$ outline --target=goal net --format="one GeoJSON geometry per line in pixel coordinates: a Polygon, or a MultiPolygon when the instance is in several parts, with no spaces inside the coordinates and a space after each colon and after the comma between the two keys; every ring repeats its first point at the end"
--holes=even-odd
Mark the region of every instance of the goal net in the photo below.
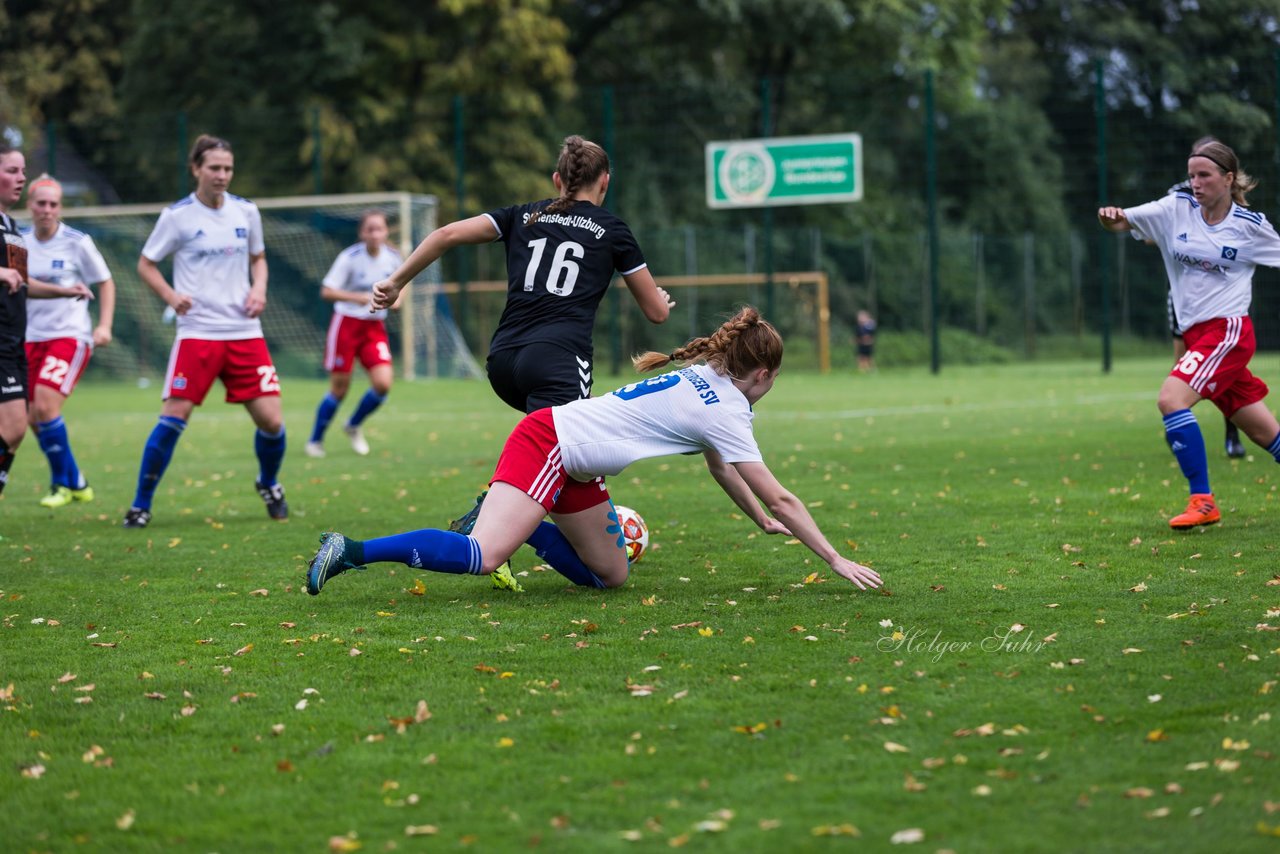
{"type": "MultiPolygon", "coordinates": [[[[261,320],[277,371],[284,376],[324,376],[323,352],[333,304],[320,299],[320,282],[340,251],[357,241],[358,220],[366,210],[379,210],[387,214],[391,241],[405,257],[436,225],[438,203],[434,197],[399,193],[375,193],[254,199],[262,214],[269,273],[268,304],[261,320]]],[[[66,208],[63,219],[70,225],[91,235],[106,261],[116,284],[117,300],[112,345],[96,349],[89,371],[142,381],[163,379],[175,330],[165,316],[164,305],[135,273],[139,253],[165,204],[66,208]]],[[[484,374],[463,340],[448,303],[440,289],[438,265],[433,265],[408,287],[401,311],[390,313],[387,325],[400,374],[405,377],[480,377],[484,374]]],[[[168,280],[172,282],[170,261],[160,264],[168,280]]]]}
{"type": "MultiPolygon", "coordinates": [[[[707,335],[743,304],[756,305],[780,331],[786,342],[786,363],[791,367],[829,372],[831,365],[829,278],[823,270],[798,272],[714,274],[655,277],[657,284],[667,290],[676,304],[667,322],[658,327],[645,322],[621,279],[617,277],[596,318],[594,332],[596,368],[621,372],[630,371],[630,355],[650,349],[666,352],[689,339],[707,335]]],[[[457,302],[465,290],[468,322],[473,328],[494,329],[504,307],[508,281],[487,279],[467,282],[446,281],[439,285],[439,292],[457,302]]]]}

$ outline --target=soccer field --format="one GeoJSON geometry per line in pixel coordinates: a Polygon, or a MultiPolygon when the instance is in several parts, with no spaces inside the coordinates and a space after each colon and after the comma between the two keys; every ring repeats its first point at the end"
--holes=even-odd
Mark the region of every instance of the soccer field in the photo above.
{"type": "MultiPolygon", "coordinates": [[[[614,499],[641,512],[651,529],[650,550],[620,590],[575,589],[524,548],[512,562],[527,592],[492,590],[488,580],[379,565],[334,579],[315,599],[302,590],[305,565],[325,529],[360,538],[444,524],[472,504],[516,418],[481,381],[401,383],[365,427],[374,453],[356,458],[335,425],[322,461],[302,454],[322,382],[283,381],[290,449],[281,475],[293,514],[286,524],[269,521],[254,490],[253,426],[241,408],[210,402],[196,412],[159,490],[148,530],[121,530],[144,441],[160,409],[156,389],[84,383],[65,408],[72,444],[98,500],[52,512],[39,507],[48,469],[33,437],[22,445],[0,508],[0,742],[5,851],[46,851],[606,850],[817,851],[916,840],[927,851],[1275,851],[1280,819],[1276,698],[1280,693],[1280,518],[1276,463],[1254,446],[1241,462],[1224,458],[1217,410],[1198,406],[1223,523],[1178,534],[1165,521],[1185,505],[1186,485],[1165,445],[1154,397],[1168,363],[1135,359],[1104,376],[1092,362],[818,376],[785,371],[755,415],[764,458],[841,550],[883,574],[885,592],[858,592],[800,545],[756,532],[692,456],[644,462],[609,482],[614,499]]],[[[1252,366],[1263,379],[1280,383],[1280,358],[1263,353],[1252,366]]],[[[633,378],[597,379],[598,393],[633,378]]]]}

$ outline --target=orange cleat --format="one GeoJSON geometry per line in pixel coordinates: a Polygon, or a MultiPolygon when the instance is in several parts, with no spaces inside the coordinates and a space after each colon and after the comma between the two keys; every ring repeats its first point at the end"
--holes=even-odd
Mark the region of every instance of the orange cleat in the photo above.
{"type": "Polygon", "coordinates": [[[1197,526],[1213,524],[1220,521],[1221,515],[1212,494],[1192,494],[1186,509],[1183,513],[1171,519],[1169,523],[1171,528],[1178,529],[1189,529],[1197,526]]]}

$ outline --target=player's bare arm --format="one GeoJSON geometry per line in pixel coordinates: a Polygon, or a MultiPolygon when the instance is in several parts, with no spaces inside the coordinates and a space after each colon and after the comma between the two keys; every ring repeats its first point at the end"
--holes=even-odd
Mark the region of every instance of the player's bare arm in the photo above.
{"type": "Polygon", "coordinates": [[[478,244],[491,242],[499,236],[494,225],[487,216],[479,215],[448,224],[434,231],[423,240],[393,274],[390,278],[375,284],[372,308],[378,310],[390,308],[399,296],[402,289],[415,277],[453,247],[466,244],[478,244]]]}
{"type": "Polygon", "coordinates": [[[726,464],[720,454],[712,449],[703,453],[709,472],[724,491],[745,514],[759,527],[767,533],[790,533],[781,524],[772,519],[766,514],[754,495],[735,468],[726,464]]]}
{"type": "Polygon", "coordinates": [[[140,256],[137,266],[138,275],[148,287],[179,315],[185,315],[193,305],[193,299],[188,295],[179,293],[165,280],[156,263],[145,256],[140,256]]]}
{"type": "Polygon", "coordinates": [[[98,322],[92,332],[94,345],[99,347],[109,345],[113,339],[113,327],[116,291],[114,281],[111,277],[97,284],[98,292],[98,322]]]}
{"type": "Polygon", "coordinates": [[[252,318],[259,317],[265,309],[267,297],[268,268],[264,253],[259,253],[250,257],[250,263],[251,287],[244,307],[247,315],[252,318]]]}
{"type": "Polygon", "coordinates": [[[671,309],[675,304],[666,291],[657,285],[648,268],[645,267],[623,277],[625,283],[647,319],[653,324],[661,324],[667,320],[671,309]]]}
{"type": "Polygon", "coordinates": [[[1108,230],[1117,233],[1130,231],[1132,227],[1128,221],[1123,208],[1111,206],[1100,207],[1097,215],[1101,225],[1108,230]]]}
{"type": "Polygon", "coordinates": [[[765,464],[752,462],[732,464],[747,485],[776,518],[786,525],[797,538],[831,566],[833,570],[862,589],[879,587],[882,583],[880,576],[873,570],[841,556],[823,535],[802,501],[783,487],[765,464]]]}
{"type": "Polygon", "coordinates": [[[92,300],[94,296],[92,291],[86,286],[80,283],[69,286],[59,286],[33,279],[28,279],[28,297],[36,299],[59,299],[63,298],[86,299],[92,300]]]}

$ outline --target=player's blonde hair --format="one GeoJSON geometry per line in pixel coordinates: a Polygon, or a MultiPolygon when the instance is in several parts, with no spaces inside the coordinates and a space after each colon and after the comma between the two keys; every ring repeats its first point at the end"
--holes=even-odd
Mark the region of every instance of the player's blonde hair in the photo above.
{"type": "Polygon", "coordinates": [[[704,361],[719,373],[735,378],[743,378],[753,371],[762,367],[774,372],[780,367],[784,350],[782,337],[771,323],[763,319],[755,308],[749,305],[743,307],[709,336],[694,339],[667,354],[650,351],[634,357],[632,361],[638,371],[647,372],[674,362],[704,361]]]}
{"type": "Polygon", "coordinates": [[[58,180],[47,173],[42,173],[27,185],[26,190],[29,204],[34,192],[42,186],[49,186],[57,190],[60,197],[63,193],[63,189],[61,184],[58,180]]]}
{"type": "Polygon", "coordinates": [[[571,207],[576,193],[594,182],[610,170],[610,162],[607,154],[601,146],[578,135],[572,135],[565,138],[558,159],[556,169],[561,181],[561,196],[541,211],[534,213],[527,222],[533,223],[542,215],[560,213],[571,207]]]}
{"type": "Polygon", "coordinates": [[[1189,157],[1203,157],[1214,163],[1224,174],[1233,172],[1234,178],[1231,187],[1231,195],[1236,204],[1247,208],[1246,194],[1257,186],[1257,180],[1241,169],[1237,155],[1231,148],[1214,137],[1207,136],[1199,139],[1193,145],[1189,157]]]}

